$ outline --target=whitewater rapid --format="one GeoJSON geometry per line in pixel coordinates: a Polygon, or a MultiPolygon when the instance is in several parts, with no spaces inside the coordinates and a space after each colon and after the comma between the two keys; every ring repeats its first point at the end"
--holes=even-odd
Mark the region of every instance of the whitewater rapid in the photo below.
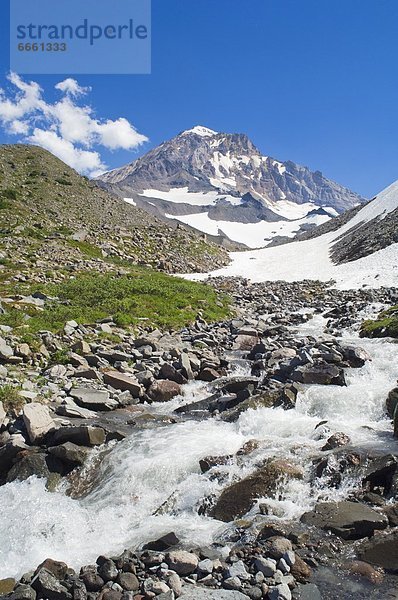
{"type": "MultiPolygon", "coordinates": [[[[217,493],[235,477],[247,475],[267,457],[288,458],[304,468],[304,479],[287,482],[279,491],[280,495],[274,500],[266,500],[270,519],[294,520],[313,507],[318,499],[342,499],[358,482],[348,478],[339,489],[310,485],[310,474],[313,459],[331,434],[340,430],[350,436],[353,446],[385,453],[397,451],[397,442],[392,435],[391,422],[385,413],[385,398],[398,379],[398,345],[387,340],[359,340],[356,334],[350,333],[342,342],[364,347],[373,358],[363,368],[346,370],[347,387],[311,385],[299,394],[295,409],[286,411],[281,408],[261,408],[244,412],[236,423],[229,423],[210,418],[204,421],[188,421],[154,427],[135,432],[128,438],[114,446],[101,463],[99,484],[85,498],[71,499],[61,490],[51,493],[46,490],[44,481],[33,477],[26,481],[9,483],[0,488],[0,577],[19,576],[35,567],[47,557],[63,561],[76,568],[94,561],[99,554],[110,555],[173,531],[190,547],[205,546],[227,533],[228,525],[198,514],[198,508],[206,497],[217,493]],[[226,465],[224,484],[200,472],[199,459],[209,455],[234,454],[250,439],[260,440],[261,446],[241,464],[226,465]],[[325,419],[328,424],[317,427],[325,419]]],[[[184,396],[154,408],[158,414],[170,414],[179,405],[205,397],[208,391],[203,383],[192,383],[186,388],[184,396]]],[[[301,329],[301,335],[308,335],[323,326],[322,318],[316,317],[301,329]]]]}

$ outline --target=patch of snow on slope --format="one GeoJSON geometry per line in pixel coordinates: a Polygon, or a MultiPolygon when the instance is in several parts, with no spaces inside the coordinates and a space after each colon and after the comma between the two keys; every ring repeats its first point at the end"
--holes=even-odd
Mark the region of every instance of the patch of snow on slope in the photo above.
{"type": "Polygon", "coordinates": [[[239,243],[245,244],[248,248],[260,248],[267,244],[276,236],[281,236],[294,237],[302,224],[309,224],[318,225],[328,220],[328,217],[324,215],[314,215],[310,217],[291,221],[285,221],[269,222],[261,221],[257,223],[246,223],[227,221],[219,221],[210,219],[207,212],[202,213],[178,216],[166,214],[167,218],[175,219],[209,235],[218,236],[221,232],[226,235],[229,239],[239,243]]]}
{"type": "Polygon", "coordinates": [[[124,198],[124,201],[133,206],[136,206],[136,203],[133,198],[124,198]]]}
{"type": "Polygon", "coordinates": [[[221,194],[215,191],[205,192],[189,192],[187,187],[182,188],[173,188],[168,191],[162,191],[154,189],[148,189],[139,194],[139,195],[147,198],[165,200],[169,202],[190,204],[194,206],[214,206],[219,199],[224,198],[233,205],[237,205],[241,204],[241,199],[233,196],[221,194]]]}

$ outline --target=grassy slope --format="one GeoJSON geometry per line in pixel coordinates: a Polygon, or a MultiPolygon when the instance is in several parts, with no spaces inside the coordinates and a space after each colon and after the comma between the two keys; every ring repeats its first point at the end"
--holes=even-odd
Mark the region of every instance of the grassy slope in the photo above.
{"type": "Polygon", "coordinates": [[[169,271],[207,268],[226,261],[226,252],[185,230],[171,228],[145,213],[110,195],[42,149],[31,146],[0,146],[0,297],[11,297],[17,294],[28,295],[37,291],[60,298],[40,312],[32,306],[4,303],[8,313],[0,317],[0,323],[11,325],[23,335],[43,330],[60,331],[68,319],[87,324],[111,316],[121,326],[138,324],[176,328],[193,321],[199,313],[207,320],[219,320],[228,313],[227,300],[217,298],[212,288],[165,275],[150,269],[164,263],[169,271]],[[84,230],[83,239],[73,239],[84,230]]]}

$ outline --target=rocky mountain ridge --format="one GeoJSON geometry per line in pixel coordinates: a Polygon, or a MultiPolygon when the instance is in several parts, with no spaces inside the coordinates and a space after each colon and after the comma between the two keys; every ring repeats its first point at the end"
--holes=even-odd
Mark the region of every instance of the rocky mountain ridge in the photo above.
{"type": "Polygon", "coordinates": [[[314,226],[364,201],[359,195],[328,179],[319,171],[314,172],[291,161],[282,162],[268,156],[262,156],[260,152],[245,134],[219,133],[201,126],[197,126],[160,145],[126,166],[106,173],[100,177],[100,183],[121,197],[129,198],[137,205],[154,214],[183,222],[210,235],[225,237],[249,245],[253,234],[253,228],[248,228],[244,236],[227,223],[258,224],[254,247],[265,246],[275,236],[292,236],[298,231],[314,226]],[[261,228],[262,223],[279,223],[279,227],[261,228]],[[295,222],[287,227],[289,221],[295,222]]]}

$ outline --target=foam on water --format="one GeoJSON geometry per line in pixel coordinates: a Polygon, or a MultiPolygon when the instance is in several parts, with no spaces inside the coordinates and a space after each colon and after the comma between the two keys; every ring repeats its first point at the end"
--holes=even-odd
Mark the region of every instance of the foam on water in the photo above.
{"type": "MultiPolygon", "coordinates": [[[[241,415],[237,423],[228,423],[215,419],[182,422],[140,431],[115,446],[101,463],[100,484],[84,498],[73,500],[60,491],[53,493],[46,492],[43,480],[32,478],[24,482],[13,482],[0,488],[0,577],[17,576],[34,567],[46,557],[63,560],[76,568],[95,559],[101,553],[114,553],[157,537],[172,530],[191,546],[208,544],[225,530],[226,525],[207,517],[198,515],[198,508],[205,497],[221,492],[220,482],[200,473],[198,460],[207,455],[233,454],[249,439],[258,439],[262,445],[243,464],[226,467],[224,485],[235,477],[247,475],[264,459],[270,457],[286,458],[301,465],[304,471],[304,479],[283,482],[275,499],[266,499],[271,518],[296,519],[305,511],[313,507],[318,499],[342,499],[356,485],[356,480],[347,478],[339,489],[329,489],[320,479],[315,486],[310,483],[312,461],[331,433],[341,431],[349,435],[354,445],[386,452],[398,450],[392,435],[391,424],[384,412],[385,397],[398,378],[398,345],[384,340],[359,340],[355,337],[342,340],[347,343],[356,343],[366,348],[373,359],[362,368],[347,371],[348,387],[324,386],[309,386],[299,395],[296,408],[287,412],[281,408],[249,410],[241,415]],[[323,420],[327,421],[326,426],[315,428],[323,420]]],[[[157,413],[171,412],[177,405],[205,397],[207,393],[206,384],[194,383],[188,386],[183,397],[155,409],[157,413]]],[[[300,332],[307,336],[322,324],[315,320],[300,332]]]]}

